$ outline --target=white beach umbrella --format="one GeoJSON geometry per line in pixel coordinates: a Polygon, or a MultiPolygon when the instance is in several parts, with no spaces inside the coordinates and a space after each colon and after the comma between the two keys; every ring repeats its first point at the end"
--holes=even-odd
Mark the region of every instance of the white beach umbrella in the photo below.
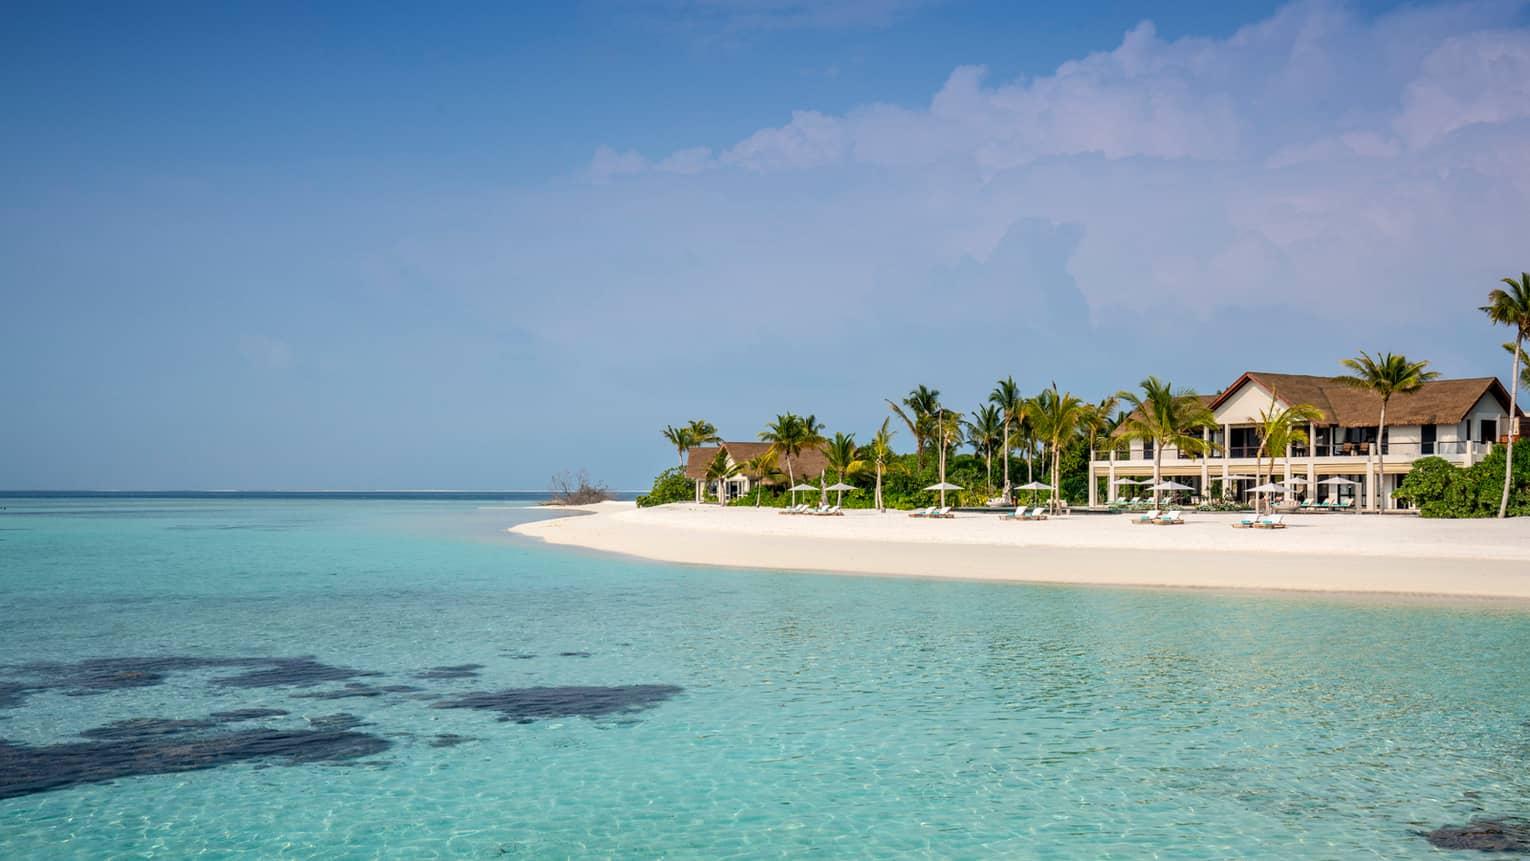
{"type": "Polygon", "coordinates": [[[962,487],[951,483],[943,481],[925,488],[926,491],[938,491],[940,494],[940,505],[944,508],[945,498],[945,492],[948,490],[962,490],[962,487]]]}
{"type": "Polygon", "coordinates": [[[1346,486],[1357,486],[1361,483],[1340,476],[1336,476],[1317,482],[1320,485],[1324,485],[1336,488],[1346,486]]]}
{"type": "Polygon", "coordinates": [[[1190,486],[1170,480],[1163,480],[1148,489],[1158,491],[1189,491],[1194,489],[1190,486]]]}
{"type": "Polygon", "coordinates": [[[793,493],[792,504],[796,505],[795,494],[800,491],[805,491],[818,490],[817,486],[812,485],[805,482],[800,482],[789,489],[793,493]]]}
{"type": "Polygon", "coordinates": [[[1115,480],[1114,485],[1137,485],[1150,483],[1149,479],[1140,480],[1127,477],[1123,477],[1115,480]]]}
{"type": "Polygon", "coordinates": [[[838,494],[836,502],[837,505],[842,504],[842,500],[843,492],[856,490],[859,488],[840,482],[825,488],[830,491],[836,491],[838,494]]]}
{"type": "Polygon", "coordinates": [[[1284,480],[1289,484],[1296,485],[1303,485],[1308,483],[1307,479],[1295,476],[1293,476],[1284,480]]]}
{"type": "Polygon", "coordinates": [[[1015,489],[1024,490],[1032,490],[1032,504],[1034,505],[1036,501],[1035,492],[1041,490],[1052,490],[1052,485],[1038,481],[1032,481],[1015,489]]]}
{"type": "Polygon", "coordinates": [[[1254,487],[1249,491],[1253,493],[1288,493],[1289,489],[1280,484],[1274,483],[1267,483],[1254,487]]]}

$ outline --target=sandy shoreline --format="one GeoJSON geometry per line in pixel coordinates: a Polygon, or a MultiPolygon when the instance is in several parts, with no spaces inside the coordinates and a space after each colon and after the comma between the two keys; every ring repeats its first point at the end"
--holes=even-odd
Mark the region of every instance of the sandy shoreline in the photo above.
{"type": "Polygon", "coordinates": [[[850,511],[843,517],[791,517],[773,511],[684,504],[639,510],[630,502],[563,509],[582,514],[514,526],[509,531],[546,542],[675,563],[778,570],[1013,582],[1489,597],[1530,600],[1530,519],[1449,521],[1330,514],[1288,517],[1291,528],[1279,531],[1231,529],[1232,515],[1190,513],[1184,526],[1137,526],[1122,516],[1078,515],[1034,523],[1003,522],[996,515],[972,514],[945,521],[922,521],[897,512],[850,511]]]}

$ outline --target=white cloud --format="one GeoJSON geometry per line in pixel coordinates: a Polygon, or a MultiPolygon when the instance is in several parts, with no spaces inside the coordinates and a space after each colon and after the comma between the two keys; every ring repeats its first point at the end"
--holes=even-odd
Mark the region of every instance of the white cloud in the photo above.
{"type": "Polygon", "coordinates": [[[1414,148],[1431,145],[1457,130],[1476,124],[1498,124],[1530,116],[1530,34],[1522,30],[1471,34],[1447,39],[1425,59],[1420,76],[1407,87],[1404,110],[1394,125],[1414,148]]]}
{"type": "Polygon", "coordinates": [[[590,181],[597,184],[603,184],[618,176],[640,173],[648,168],[648,162],[642,155],[634,151],[619,152],[607,146],[597,148],[586,174],[590,181]]]}

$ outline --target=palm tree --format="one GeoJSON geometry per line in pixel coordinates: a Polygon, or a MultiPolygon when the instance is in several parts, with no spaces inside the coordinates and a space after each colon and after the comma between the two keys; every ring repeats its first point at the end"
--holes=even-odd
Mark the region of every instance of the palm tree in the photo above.
{"type": "MultiPolygon", "coordinates": [[[[833,438],[823,444],[822,449],[826,459],[826,468],[835,470],[838,477],[838,483],[843,483],[847,475],[852,477],[864,471],[868,464],[860,456],[852,434],[836,433],[833,438]]],[[[837,504],[842,504],[843,490],[837,492],[837,504]]]]}
{"type": "Polygon", "coordinates": [[[1255,424],[1255,430],[1260,440],[1260,446],[1256,453],[1256,479],[1262,484],[1268,475],[1272,481],[1277,456],[1293,445],[1304,445],[1310,442],[1306,429],[1310,423],[1324,420],[1324,413],[1314,405],[1305,403],[1277,409],[1277,395],[1272,390],[1269,410],[1261,411],[1255,424]],[[1268,473],[1263,472],[1263,457],[1267,451],[1270,458],[1270,468],[1268,473]]]}
{"type": "Polygon", "coordinates": [[[1088,440],[1089,456],[1088,462],[1091,466],[1089,478],[1091,488],[1095,487],[1095,479],[1091,469],[1095,458],[1096,441],[1101,434],[1113,429],[1112,413],[1116,411],[1119,400],[1115,395],[1104,397],[1098,404],[1086,404],[1081,423],[1088,440]]]}
{"type": "Polygon", "coordinates": [[[1074,437],[1080,428],[1087,407],[1083,401],[1070,393],[1060,393],[1054,380],[1051,388],[1042,390],[1034,399],[1031,411],[1032,419],[1038,434],[1049,444],[1051,451],[1052,492],[1050,502],[1054,511],[1058,508],[1060,489],[1060,462],[1064,443],[1074,437]]]}
{"type": "Polygon", "coordinates": [[[760,508],[763,496],[763,486],[765,482],[778,479],[782,474],[777,465],[777,456],[772,448],[760,455],[746,460],[742,466],[742,470],[750,479],[756,490],[756,507],[760,508]]]}
{"type": "MultiPolygon", "coordinates": [[[[785,458],[789,481],[794,489],[796,485],[794,467],[794,458],[808,445],[802,418],[790,412],[783,415],[778,415],[775,421],[767,426],[766,430],[758,434],[759,440],[770,443],[769,451],[773,456],[785,458]]],[[[795,503],[795,489],[791,500],[795,503]]]]}
{"type": "MultiPolygon", "coordinates": [[[[1216,427],[1214,416],[1192,389],[1177,390],[1169,383],[1150,376],[1140,383],[1142,392],[1121,391],[1116,396],[1132,408],[1116,433],[1126,439],[1139,439],[1154,442],[1153,482],[1156,487],[1161,481],[1161,459],[1165,447],[1171,445],[1180,451],[1192,454],[1206,454],[1213,446],[1197,432],[1216,427]]],[[[1161,503],[1161,491],[1154,489],[1155,508],[1161,503]]]]}
{"type": "Polygon", "coordinates": [[[902,466],[893,460],[894,454],[891,447],[891,439],[895,432],[890,429],[890,418],[884,418],[884,421],[870,443],[862,449],[861,456],[872,463],[875,471],[875,480],[874,505],[879,511],[884,509],[882,493],[883,477],[890,467],[901,470],[902,466]]]}
{"type": "Polygon", "coordinates": [[[686,453],[688,449],[698,444],[693,431],[688,427],[677,428],[673,426],[666,426],[663,432],[665,438],[676,447],[679,455],[679,466],[684,469],[686,453]]]}
{"type": "Polygon", "coordinates": [[[967,442],[972,445],[975,453],[980,453],[984,456],[986,482],[989,492],[993,490],[992,475],[992,455],[1005,436],[1005,424],[1001,410],[995,405],[984,405],[973,411],[971,420],[967,420],[967,442]]]}
{"type": "Polygon", "coordinates": [[[1390,398],[1395,395],[1417,392],[1427,382],[1438,377],[1438,372],[1426,370],[1428,361],[1410,362],[1404,356],[1381,352],[1373,357],[1362,350],[1360,357],[1341,360],[1342,364],[1351,370],[1351,374],[1335,378],[1340,384],[1375,394],[1381,399],[1377,438],[1377,492],[1373,501],[1379,514],[1382,509],[1380,485],[1384,478],[1384,443],[1386,435],[1386,412],[1390,398]]]}
{"type": "Polygon", "coordinates": [[[1498,517],[1506,517],[1512,479],[1513,449],[1518,427],[1517,393],[1520,381],[1520,359],[1525,339],[1530,336],[1530,273],[1522,273],[1520,281],[1508,277],[1501,280],[1508,289],[1494,289],[1489,296],[1489,304],[1479,309],[1487,313],[1493,323],[1512,327],[1515,331],[1513,370],[1511,374],[1511,390],[1508,437],[1504,480],[1498,517]]]}
{"type": "Polygon", "coordinates": [[[707,466],[706,473],[706,479],[710,482],[717,481],[717,497],[720,505],[726,505],[726,481],[740,473],[740,466],[730,458],[725,449],[719,448],[707,466]]]}
{"type": "Polygon", "coordinates": [[[691,420],[687,426],[694,439],[693,445],[704,445],[710,443],[719,443],[723,441],[714,425],[704,420],[691,420]]]}
{"type": "Polygon", "coordinates": [[[921,469],[926,442],[936,432],[931,423],[941,408],[939,401],[939,390],[930,389],[923,385],[919,385],[904,398],[901,406],[889,399],[887,401],[893,413],[899,417],[909,429],[915,440],[917,462],[921,469]]]}
{"type": "Polygon", "coordinates": [[[1003,440],[1004,496],[1006,502],[1011,501],[1010,450],[1014,430],[1022,419],[1025,412],[1025,400],[1011,375],[998,381],[988,400],[1002,411],[1004,422],[1003,440]]]}

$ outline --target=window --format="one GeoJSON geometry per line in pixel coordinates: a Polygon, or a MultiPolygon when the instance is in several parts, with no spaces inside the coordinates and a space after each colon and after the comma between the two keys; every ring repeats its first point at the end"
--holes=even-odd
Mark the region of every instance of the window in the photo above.
{"type": "Polygon", "coordinates": [[[1435,454],[1436,443],[1437,439],[1437,425],[1431,424],[1422,425],[1421,432],[1421,444],[1420,453],[1423,455],[1431,455],[1435,454]]]}
{"type": "Polygon", "coordinates": [[[1491,443],[1496,442],[1498,436],[1496,419],[1482,419],[1480,422],[1480,431],[1479,442],[1486,443],[1491,443]]]}
{"type": "Polygon", "coordinates": [[[1154,455],[1154,442],[1150,439],[1145,439],[1142,441],[1143,455],[1144,459],[1152,459],[1154,455]]]}

